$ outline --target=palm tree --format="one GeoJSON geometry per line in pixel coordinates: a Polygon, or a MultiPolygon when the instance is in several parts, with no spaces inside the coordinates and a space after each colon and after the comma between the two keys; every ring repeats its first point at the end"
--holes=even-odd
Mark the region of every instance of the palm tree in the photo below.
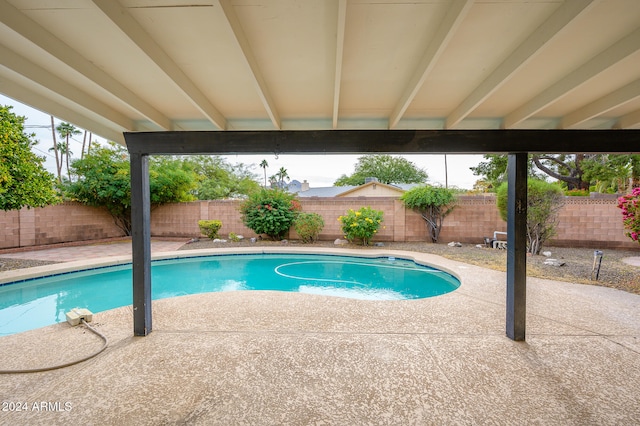
{"type": "Polygon", "coordinates": [[[56,163],[57,178],[59,183],[61,183],[61,170],[62,166],[61,161],[59,154],[58,148],[58,144],[56,140],[56,130],[54,122],[54,118],[51,114],[51,126],[53,141],[53,147],[48,150],[50,151],[54,151],[56,163]]]}
{"type": "Polygon", "coordinates": [[[259,165],[262,169],[263,167],[264,175],[264,184],[265,188],[267,186],[267,182],[266,169],[268,166],[268,162],[265,160],[267,159],[263,159],[261,163],[259,165]]]}
{"type": "Polygon", "coordinates": [[[284,180],[287,179],[288,181],[289,177],[287,171],[284,167],[281,167],[277,174],[275,175],[277,176],[279,180],[279,184],[280,188],[284,188],[284,180]]]}
{"type": "Polygon", "coordinates": [[[66,167],[69,180],[70,178],[69,159],[71,152],[69,149],[69,140],[72,136],[81,134],[81,131],[76,128],[76,127],[69,123],[64,122],[59,124],[56,129],[61,139],[65,139],[65,144],[64,151],[66,162],[66,167]]]}

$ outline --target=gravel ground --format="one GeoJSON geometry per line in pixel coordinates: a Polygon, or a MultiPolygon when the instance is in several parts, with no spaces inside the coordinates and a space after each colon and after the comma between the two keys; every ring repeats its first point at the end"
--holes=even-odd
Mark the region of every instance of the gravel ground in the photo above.
{"type": "MultiPolygon", "coordinates": [[[[564,262],[563,266],[544,265],[545,256],[530,256],[527,260],[527,275],[555,280],[597,285],[615,288],[640,295],[640,267],[627,264],[621,260],[628,257],[640,257],[640,250],[604,250],[598,281],[591,280],[594,256],[594,250],[587,248],[572,248],[546,247],[542,250],[552,252],[551,258],[564,262]]],[[[451,247],[446,244],[432,244],[423,242],[397,243],[385,242],[383,248],[431,253],[451,259],[492,269],[506,271],[506,251],[487,248],[479,248],[471,244],[464,244],[460,247],[451,247]]],[[[185,244],[180,250],[226,247],[261,246],[280,246],[284,242],[260,241],[253,243],[246,241],[241,242],[215,243],[210,240],[201,240],[196,242],[185,244]]],[[[46,265],[54,262],[0,258],[0,272],[15,269],[46,265]]],[[[350,244],[339,246],[334,245],[333,241],[323,241],[312,244],[303,244],[298,241],[290,241],[286,243],[291,246],[312,246],[369,250],[381,247],[366,247],[350,244]]]]}
{"type": "Polygon", "coordinates": [[[59,263],[55,262],[36,260],[30,260],[7,258],[0,258],[0,272],[17,269],[48,265],[48,264],[59,263]]]}

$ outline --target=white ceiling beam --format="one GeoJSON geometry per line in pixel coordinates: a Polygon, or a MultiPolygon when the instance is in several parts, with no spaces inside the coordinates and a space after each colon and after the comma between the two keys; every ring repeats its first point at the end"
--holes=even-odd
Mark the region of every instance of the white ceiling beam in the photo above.
{"type": "Polygon", "coordinates": [[[347,0],[339,0],[337,17],[336,40],[335,66],[334,73],[333,109],[332,112],[332,128],[334,129],[338,128],[339,109],[342,74],[343,58],[346,23],[347,0]]]}
{"type": "Polygon", "coordinates": [[[62,63],[72,68],[86,78],[164,130],[171,130],[171,123],[169,119],[98,67],[89,61],[34,21],[6,2],[0,2],[0,22],[22,37],[39,47],[62,63]]]}
{"type": "Polygon", "coordinates": [[[446,120],[445,128],[449,129],[456,126],[490,96],[504,84],[524,65],[530,60],[580,14],[584,12],[591,6],[594,0],[583,0],[579,1],[569,1],[564,3],[500,64],[481,84],[477,86],[465,100],[453,110],[446,120]]]}
{"type": "Polygon", "coordinates": [[[95,5],[135,44],[156,64],[185,95],[192,103],[197,108],[214,124],[223,131],[226,127],[226,118],[213,106],[209,100],[189,78],[184,72],[166,53],[158,44],[116,0],[92,0],[95,5]]]}
{"type": "Polygon", "coordinates": [[[637,99],[640,98],[640,80],[636,80],[607,95],[588,104],[579,109],[568,114],[562,118],[559,128],[564,129],[569,129],[574,128],[592,118],[602,115],[615,108],[637,99]]]}
{"type": "Polygon", "coordinates": [[[451,39],[471,8],[474,0],[454,0],[448,10],[446,14],[424,53],[418,66],[407,84],[399,101],[392,112],[389,119],[389,129],[395,128],[417,94],[451,39]]]}
{"type": "Polygon", "coordinates": [[[134,124],[132,120],[105,104],[99,101],[67,82],[61,79],[6,47],[0,44],[0,57],[2,57],[2,66],[47,89],[61,97],[67,99],[85,109],[101,116],[113,123],[122,130],[134,129],[134,124]]]}
{"type": "Polygon", "coordinates": [[[224,14],[236,41],[249,68],[259,97],[272,123],[276,129],[281,129],[281,121],[274,102],[270,95],[268,88],[243,29],[230,1],[228,0],[217,0],[224,14]]]}
{"type": "Polygon", "coordinates": [[[613,127],[616,129],[623,129],[640,128],[640,109],[620,117],[616,124],[613,127]]]}
{"type": "Polygon", "coordinates": [[[506,116],[503,122],[503,128],[507,129],[512,128],[554,102],[558,100],[584,83],[629,56],[640,50],[640,28],[636,30],[606,49],[564,77],[506,116]]]}
{"type": "Polygon", "coordinates": [[[106,125],[79,113],[76,109],[71,109],[64,106],[58,102],[27,88],[18,82],[4,78],[0,78],[0,92],[27,105],[31,106],[47,114],[52,115],[59,119],[73,124],[96,135],[125,146],[125,141],[123,132],[129,130],[124,128],[118,129],[111,124],[106,125]]]}

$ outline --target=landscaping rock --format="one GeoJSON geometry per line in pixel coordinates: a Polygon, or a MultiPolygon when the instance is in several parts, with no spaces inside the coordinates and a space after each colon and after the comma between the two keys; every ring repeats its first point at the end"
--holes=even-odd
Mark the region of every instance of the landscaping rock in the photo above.
{"type": "Polygon", "coordinates": [[[566,262],[555,259],[553,259],[549,258],[544,261],[544,264],[547,265],[558,267],[564,266],[566,262]]]}
{"type": "Polygon", "coordinates": [[[346,240],[341,239],[337,239],[334,241],[334,245],[344,245],[348,244],[348,241],[346,240]]]}
{"type": "Polygon", "coordinates": [[[550,251],[544,251],[543,250],[542,255],[546,257],[550,257],[552,254],[552,252],[550,251]]]}
{"type": "Polygon", "coordinates": [[[462,244],[459,242],[451,242],[447,244],[449,245],[447,246],[452,247],[462,247],[462,244]]]}

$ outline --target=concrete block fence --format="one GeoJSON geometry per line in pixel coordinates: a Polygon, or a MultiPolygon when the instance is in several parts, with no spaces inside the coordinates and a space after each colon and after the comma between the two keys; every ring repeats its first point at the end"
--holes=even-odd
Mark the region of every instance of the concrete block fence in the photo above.
{"type": "MultiPolygon", "coordinates": [[[[64,203],[59,205],[16,211],[0,212],[0,249],[36,246],[111,238],[123,236],[106,211],[73,203],[64,203]]],[[[564,205],[560,212],[556,236],[551,244],[558,246],[640,249],[639,245],[625,236],[620,212],[615,198],[566,197],[564,205]]],[[[425,223],[418,213],[407,209],[397,198],[385,197],[355,197],[351,198],[301,198],[302,211],[320,213],[324,218],[325,226],[320,236],[320,240],[331,240],[343,237],[337,218],[349,210],[365,206],[384,211],[384,228],[380,230],[374,241],[388,241],[405,242],[426,241],[427,235],[425,223]]],[[[153,237],[192,238],[201,236],[196,222],[202,219],[222,220],[221,237],[226,238],[231,231],[249,238],[257,236],[242,223],[238,209],[241,201],[227,200],[216,200],[165,205],[154,208],[151,213],[151,233],[153,237]]],[[[460,196],[457,207],[446,219],[440,237],[441,242],[455,241],[480,244],[485,236],[492,236],[494,231],[506,231],[506,223],[500,218],[494,195],[484,196],[460,196]]],[[[292,228],[289,238],[295,239],[299,238],[292,228]]]]}

